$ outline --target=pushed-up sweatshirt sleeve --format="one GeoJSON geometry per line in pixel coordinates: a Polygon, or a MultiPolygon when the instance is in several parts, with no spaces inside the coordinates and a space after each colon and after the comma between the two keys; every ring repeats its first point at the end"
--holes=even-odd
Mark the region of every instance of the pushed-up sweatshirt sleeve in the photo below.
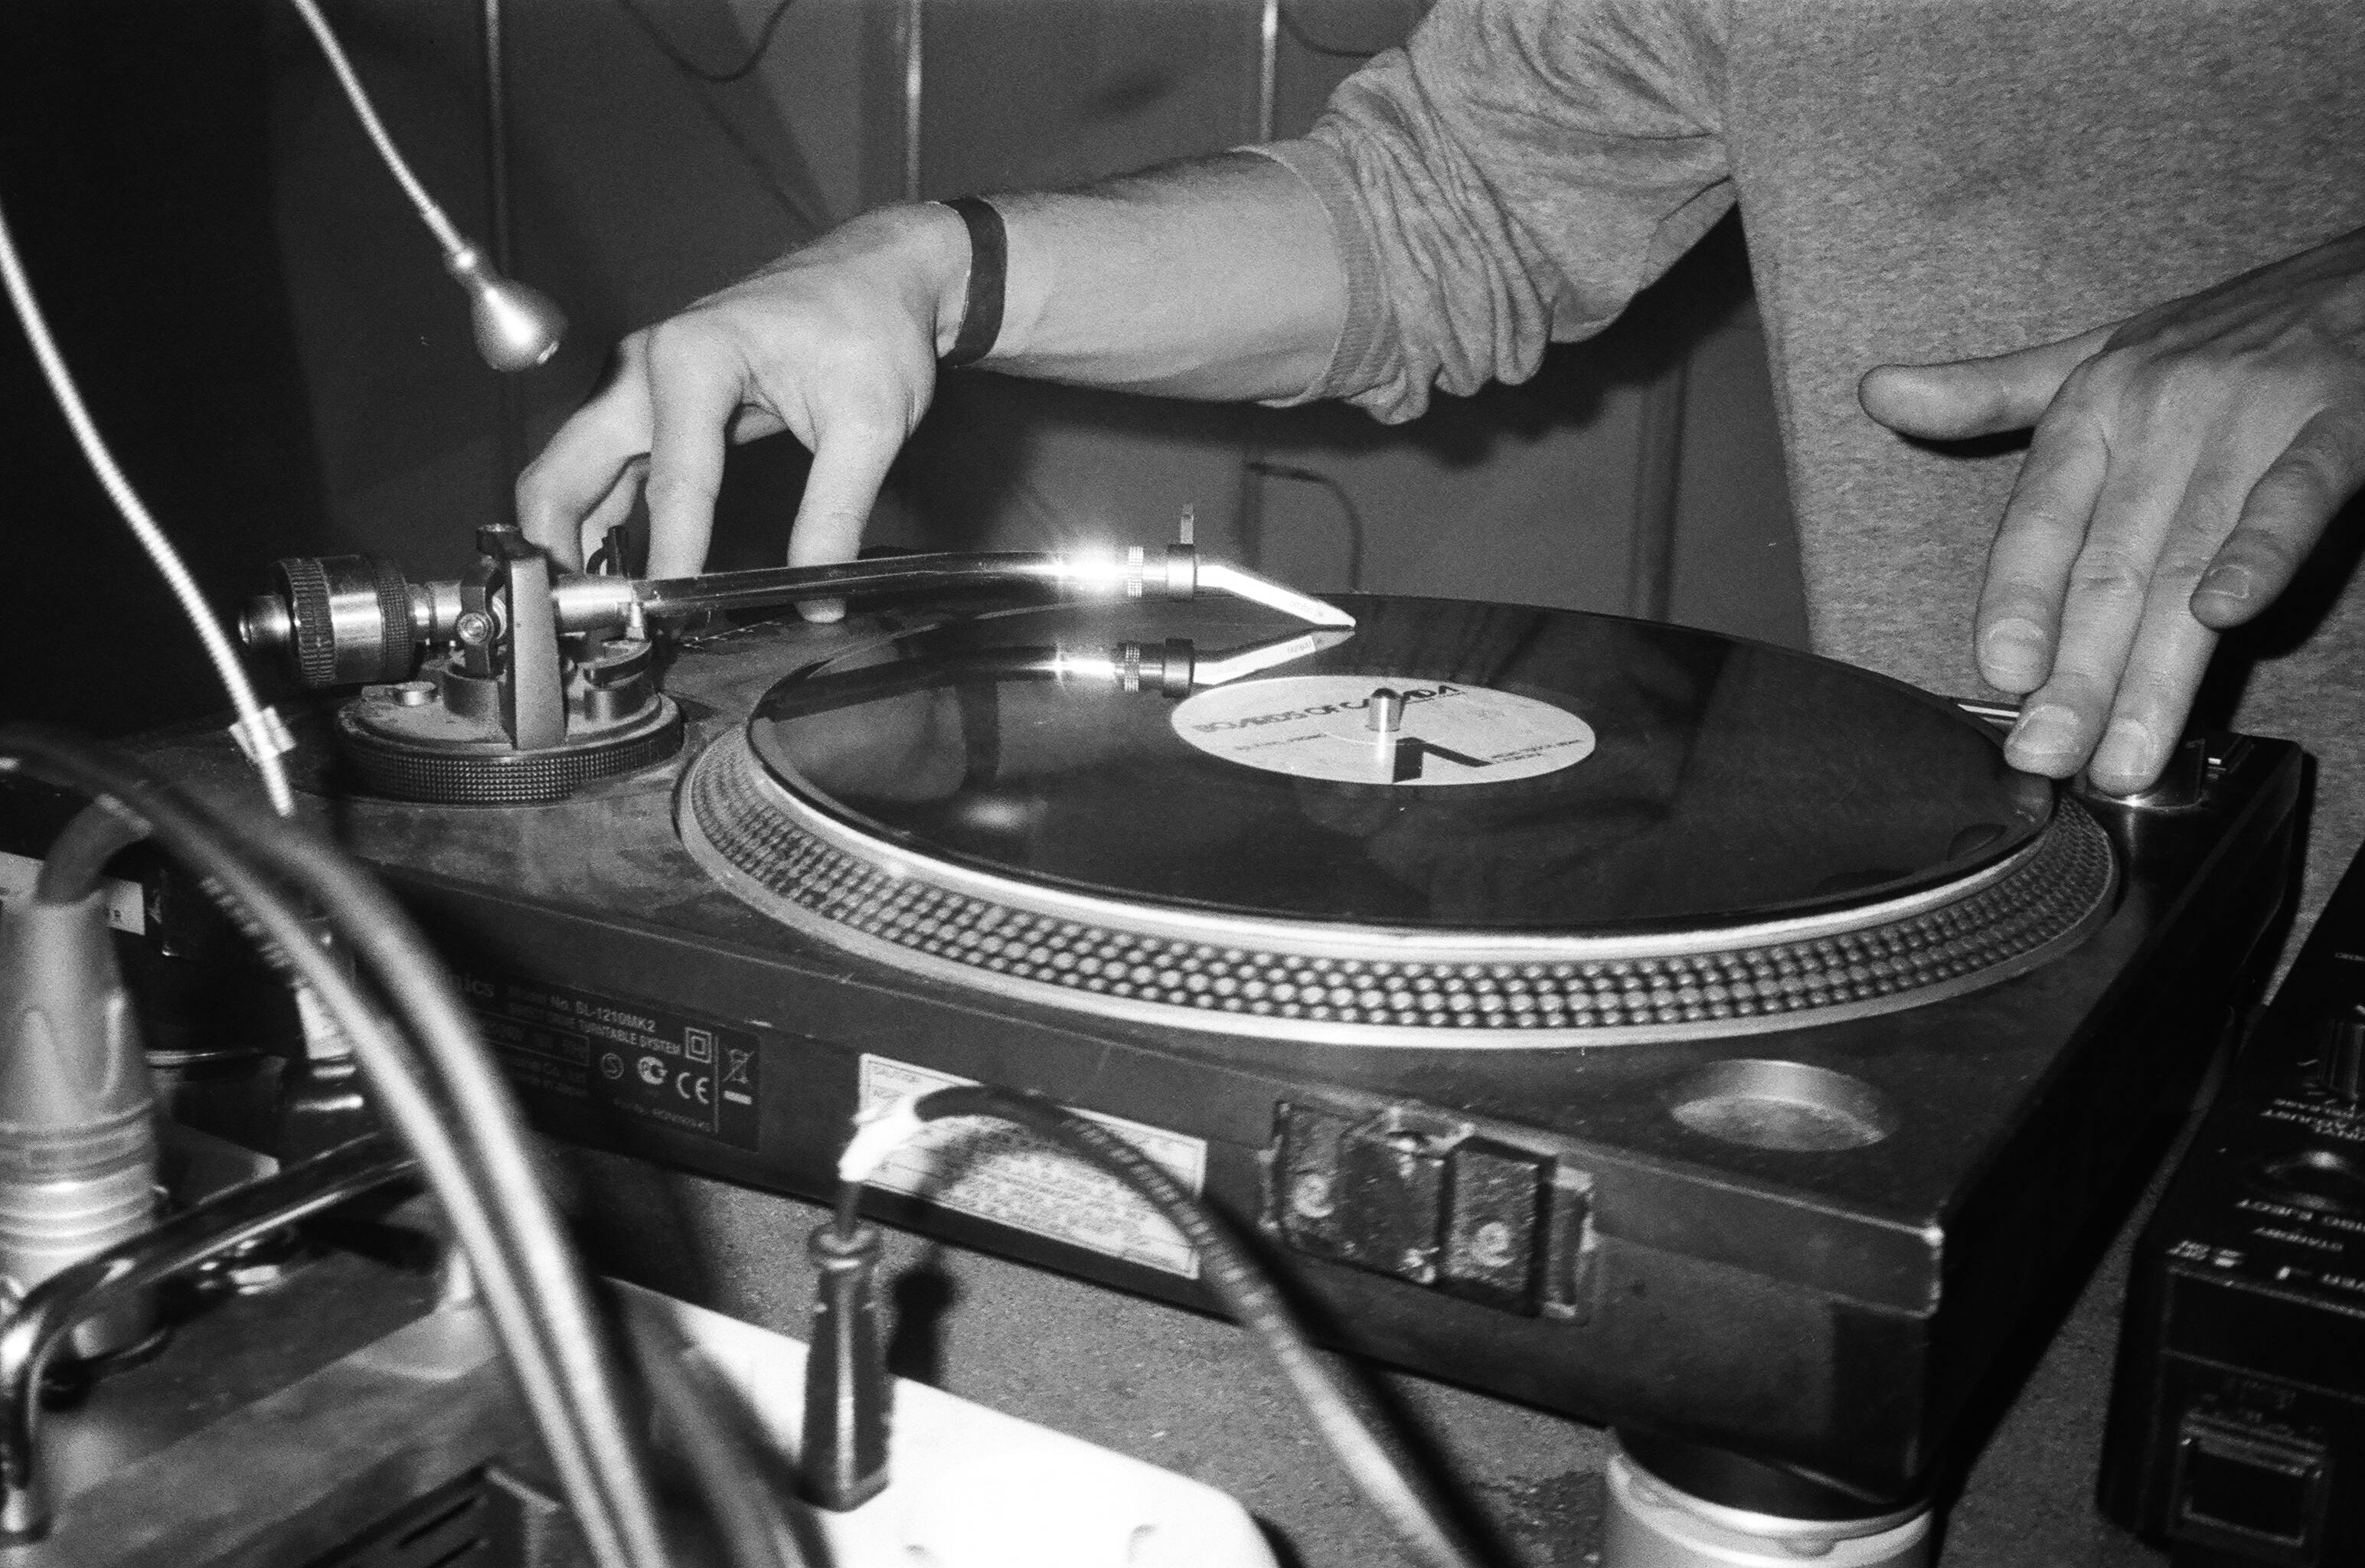
{"type": "Polygon", "coordinates": [[[1467,395],[1491,379],[1518,382],[1535,372],[1547,342],[1577,340],[1599,330],[1733,204],[1723,136],[1725,0],[1441,0],[1405,47],[1381,54],[1339,87],[1308,137],[1258,149],[1291,168],[1324,200],[1349,284],[1348,319],[1324,374],[1292,402],[1342,398],[1393,423],[1425,409],[1431,386],[1467,395]]]}

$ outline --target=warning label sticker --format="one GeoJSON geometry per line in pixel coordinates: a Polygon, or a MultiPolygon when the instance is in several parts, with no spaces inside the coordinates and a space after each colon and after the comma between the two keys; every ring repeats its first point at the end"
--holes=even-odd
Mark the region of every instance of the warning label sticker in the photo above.
{"type": "Polygon", "coordinates": [[[656,1008],[651,1004],[573,989],[463,974],[463,989],[504,1071],[521,1090],[593,1104],[628,1117],[718,1139],[735,1148],[754,1152],[759,1137],[758,1054],[756,1037],[743,1030],[656,1008]]]}
{"type": "MultiPolygon", "coordinates": [[[[1122,1182],[1020,1129],[984,1118],[964,1117],[929,1123],[871,1179],[879,1185],[952,1210],[1185,1278],[1199,1276],[1198,1254],[1169,1223],[1122,1182]]],[[[1145,1125],[1087,1111],[1079,1113],[1126,1140],[1194,1195],[1204,1190],[1206,1142],[1145,1125]]],[[[866,1053],[860,1061],[859,1104],[865,1112],[911,1095],[974,1081],[866,1053]]]]}

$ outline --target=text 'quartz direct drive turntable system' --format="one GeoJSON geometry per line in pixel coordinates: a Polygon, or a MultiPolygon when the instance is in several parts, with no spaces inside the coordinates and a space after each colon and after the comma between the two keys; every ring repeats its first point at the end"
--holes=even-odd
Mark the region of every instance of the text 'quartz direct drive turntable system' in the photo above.
{"type": "MultiPolygon", "coordinates": [[[[1962,1428],[1957,1418],[2163,1109],[2175,1110],[2258,976],[2256,951],[2283,897],[2302,759],[2287,744],[2223,734],[2189,746],[2163,788],[2132,802],[2082,795],[2010,770],[1989,722],[1963,707],[1832,661],[1679,628],[1552,610],[1394,597],[1312,599],[1178,548],[1102,555],[902,558],[672,581],[558,576],[512,532],[489,530],[469,578],[420,586],[367,561],[292,562],[246,620],[250,643],[286,648],[315,684],[367,683],[309,736],[305,753],[351,846],[383,870],[443,946],[528,1105],[548,1131],[764,1187],[826,1195],[848,1117],[915,1091],[969,1081],[1042,1092],[1110,1125],[1264,1243],[1328,1339],[1345,1348],[1665,1442],[1736,1451],[1877,1506],[1915,1496],[1962,1428]],[[711,612],[824,595],[854,599],[839,625],[777,615],[726,629],[711,612]]],[[[883,1218],[1128,1289],[1205,1306],[1196,1256],[1124,1191],[1018,1135],[944,1123],[900,1154],[874,1186],[883,1218]]],[[[215,736],[159,741],[151,759],[201,779],[239,767],[215,736]]]]}

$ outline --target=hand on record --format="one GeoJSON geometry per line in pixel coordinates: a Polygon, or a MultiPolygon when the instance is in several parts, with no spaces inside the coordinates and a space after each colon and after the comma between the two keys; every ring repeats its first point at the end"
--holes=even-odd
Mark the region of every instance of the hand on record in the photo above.
{"type": "Polygon", "coordinates": [[[964,278],[968,253],[958,218],[939,207],[891,207],[857,219],[621,343],[611,380],[560,429],[519,480],[516,498],[524,532],[566,567],[580,570],[587,541],[597,541],[644,493],[651,521],[648,575],[661,577],[694,575],[705,561],[726,446],[788,429],[814,454],[787,554],[790,566],[851,559],[890,465],[934,394],[940,304],[964,278]]]}
{"type": "Polygon", "coordinates": [[[2218,633],[2259,614],[2292,580],[2336,512],[2365,485],[2365,230],[2194,295],[2068,339],[1985,360],[1875,369],[1864,378],[1859,397],[1871,416],[1906,435],[1951,441],[2034,426],[2033,441],[1992,546],[1976,620],[1977,655],[1984,679],[2025,700],[2006,756],[2026,771],[2066,778],[2086,764],[2101,789],[2130,793],[2155,779],[2180,735],[2218,633]]]}

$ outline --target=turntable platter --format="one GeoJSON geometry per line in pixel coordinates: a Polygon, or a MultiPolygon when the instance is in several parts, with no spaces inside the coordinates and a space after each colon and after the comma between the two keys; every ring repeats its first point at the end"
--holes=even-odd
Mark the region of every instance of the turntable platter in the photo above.
{"type": "Polygon", "coordinates": [[[1883,1007],[2015,973],[2074,938],[2107,907],[2112,872],[2104,836],[2045,782],[2011,770],[1989,730],[1943,700],[1830,661],[1690,630],[1570,612],[1444,600],[1343,599],[1359,622],[1351,636],[1214,685],[1226,652],[1283,638],[1291,628],[1261,608],[1206,601],[1033,608],[966,616],[870,641],[784,678],[757,705],[742,735],[700,759],[683,790],[684,837],[710,871],[781,918],[902,963],[1109,1012],[1189,1008],[1200,1024],[1331,1039],[1390,1039],[1442,1026],[1584,1031],[1588,1043],[1699,1025],[1722,1032],[1883,1007]]]}

